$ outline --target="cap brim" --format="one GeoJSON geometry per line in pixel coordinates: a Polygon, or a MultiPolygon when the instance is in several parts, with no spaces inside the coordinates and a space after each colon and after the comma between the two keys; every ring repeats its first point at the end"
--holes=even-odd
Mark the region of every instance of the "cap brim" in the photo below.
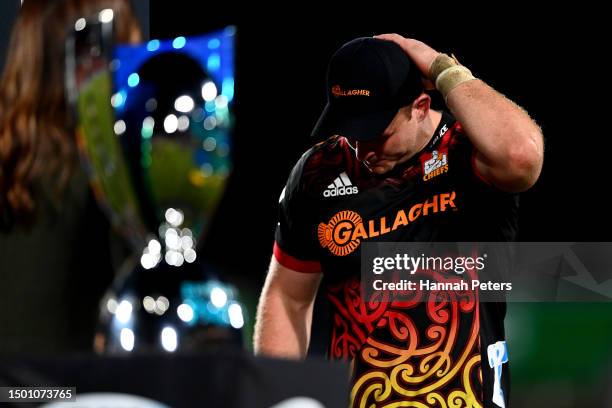
{"type": "Polygon", "coordinates": [[[370,141],[378,137],[383,133],[397,113],[398,108],[391,109],[377,112],[366,113],[352,117],[340,116],[333,110],[328,102],[312,132],[311,136],[317,140],[324,140],[331,136],[336,135],[344,136],[350,140],[363,141],[370,141]]]}

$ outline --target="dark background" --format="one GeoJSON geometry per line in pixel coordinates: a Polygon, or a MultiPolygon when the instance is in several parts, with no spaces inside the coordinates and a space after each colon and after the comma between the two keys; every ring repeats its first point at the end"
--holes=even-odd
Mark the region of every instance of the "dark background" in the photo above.
{"type": "Polygon", "coordinates": [[[580,13],[569,9],[565,17],[532,14],[532,10],[518,8],[511,10],[464,10],[463,15],[424,9],[420,11],[390,7],[351,8],[351,12],[329,13],[324,7],[296,5],[290,9],[261,9],[238,12],[235,8],[200,2],[183,7],[180,2],[154,1],[151,7],[151,36],[161,38],[202,33],[230,25],[237,25],[237,44],[235,170],[205,246],[206,256],[252,278],[261,278],[269,260],[276,220],[277,199],[292,165],[310,145],[308,136],[325,103],[325,73],[328,59],[338,47],[355,37],[394,31],[421,40],[439,50],[453,53],[479,77],[526,109],[542,127],[546,140],[545,166],[538,184],[521,198],[520,241],[608,241],[607,226],[610,222],[606,194],[610,143],[603,108],[603,92],[596,80],[598,44],[593,42],[598,30],[596,19],[589,16],[590,28],[574,30],[580,13]],[[240,252],[240,256],[229,256],[229,245],[240,252]]]}
{"type": "MultiPolygon", "coordinates": [[[[237,25],[236,126],[235,134],[234,171],[218,213],[205,241],[204,256],[241,281],[246,304],[253,308],[269,262],[275,225],[278,196],[294,163],[311,144],[308,136],[325,103],[325,70],[331,54],[344,43],[356,37],[395,32],[422,40],[438,50],[454,54],[476,75],[526,109],[542,128],[546,142],[544,170],[537,184],[521,196],[520,241],[610,241],[609,180],[610,144],[605,59],[604,15],[586,4],[540,12],[514,2],[479,7],[463,5],[461,14],[436,3],[419,9],[405,2],[403,7],[378,2],[339,8],[338,12],[330,11],[329,4],[294,3],[287,7],[238,10],[235,6],[154,1],[151,8],[151,36],[161,38],[202,33],[230,25],[237,25]]],[[[509,351],[512,362],[512,406],[597,407],[612,405],[612,353],[609,342],[612,335],[612,304],[509,303],[506,324],[509,351]]]]}
{"type": "MultiPolygon", "coordinates": [[[[610,241],[609,176],[610,135],[608,109],[609,89],[605,14],[584,3],[540,12],[515,2],[483,6],[462,5],[462,11],[447,9],[441,2],[419,7],[402,1],[403,7],[391,3],[375,2],[330,10],[330,3],[293,3],[277,7],[239,5],[238,1],[224,3],[151,0],[135,0],[135,4],[150,38],[166,38],[204,33],[232,25],[237,26],[236,125],[234,136],[234,169],[227,191],[206,237],[202,256],[239,283],[251,315],[271,256],[278,198],[292,165],[311,144],[308,136],[324,105],[325,71],[330,55],[344,43],[356,37],[394,31],[421,40],[442,52],[454,53],[473,73],[526,109],[542,127],[546,141],[545,161],[542,175],[536,186],[521,196],[520,241],[610,241]]],[[[506,324],[513,367],[514,406],[599,407],[612,388],[612,354],[609,340],[612,335],[612,304],[510,304],[506,324]]],[[[0,64],[3,58],[12,18],[19,5],[16,1],[2,3],[0,31],[0,64]]]]}
{"type": "MultiPolygon", "coordinates": [[[[516,3],[491,7],[457,7],[453,10],[440,6],[394,5],[382,2],[365,6],[340,7],[330,12],[329,3],[297,3],[283,7],[260,6],[244,8],[236,2],[206,2],[133,0],[146,38],[169,38],[181,35],[196,35],[232,25],[237,26],[236,125],[235,134],[234,171],[218,213],[209,231],[204,251],[207,258],[240,275],[262,281],[269,260],[276,221],[277,200],[292,166],[310,145],[309,134],[325,103],[325,71],[330,55],[344,43],[356,37],[393,32],[419,39],[441,51],[454,54],[477,76],[526,109],[542,128],[546,140],[545,161],[542,174],[536,186],[521,196],[520,241],[608,241],[611,217],[607,198],[610,142],[607,111],[609,86],[606,80],[604,14],[588,6],[541,11],[516,3]]],[[[20,2],[13,0],[2,4],[0,31],[0,65],[3,61],[13,19],[20,2]]]]}

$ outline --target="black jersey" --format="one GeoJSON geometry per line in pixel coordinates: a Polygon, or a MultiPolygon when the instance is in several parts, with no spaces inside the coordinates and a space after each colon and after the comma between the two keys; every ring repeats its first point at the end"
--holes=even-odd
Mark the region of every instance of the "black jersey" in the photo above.
{"type": "Polygon", "coordinates": [[[503,407],[507,404],[509,377],[503,322],[505,315],[505,303],[479,303],[477,297],[465,302],[430,303],[426,302],[367,302],[362,299],[360,289],[360,246],[362,242],[511,241],[516,238],[518,197],[498,190],[488,184],[477,172],[474,161],[475,149],[456,120],[444,112],[440,124],[426,147],[410,159],[383,176],[371,174],[356,158],[355,152],[344,138],[336,136],[315,146],[305,153],[294,168],[281,196],[274,254],[279,263],[293,270],[308,273],[324,273],[323,285],[332,315],[327,348],[329,358],[351,361],[353,365],[352,406],[402,406],[401,401],[410,401],[419,407],[438,406],[503,407]]]}

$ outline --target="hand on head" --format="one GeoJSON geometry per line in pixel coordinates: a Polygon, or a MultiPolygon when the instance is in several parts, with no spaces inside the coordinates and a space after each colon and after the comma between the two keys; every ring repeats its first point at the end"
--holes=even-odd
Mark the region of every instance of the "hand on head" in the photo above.
{"type": "Polygon", "coordinates": [[[435,89],[435,87],[430,80],[430,74],[429,70],[434,60],[440,53],[424,43],[415,39],[407,38],[395,33],[389,33],[374,36],[374,38],[395,42],[397,44],[402,48],[422,73],[424,85],[426,89],[435,89]]]}

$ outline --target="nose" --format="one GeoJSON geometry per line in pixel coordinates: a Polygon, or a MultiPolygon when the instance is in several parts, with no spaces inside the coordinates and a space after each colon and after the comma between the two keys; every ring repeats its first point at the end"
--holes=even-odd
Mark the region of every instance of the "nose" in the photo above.
{"type": "Polygon", "coordinates": [[[358,160],[367,162],[375,156],[375,152],[372,145],[369,143],[361,142],[356,140],[355,145],[356,155],[358,159],[358,160]]]}

